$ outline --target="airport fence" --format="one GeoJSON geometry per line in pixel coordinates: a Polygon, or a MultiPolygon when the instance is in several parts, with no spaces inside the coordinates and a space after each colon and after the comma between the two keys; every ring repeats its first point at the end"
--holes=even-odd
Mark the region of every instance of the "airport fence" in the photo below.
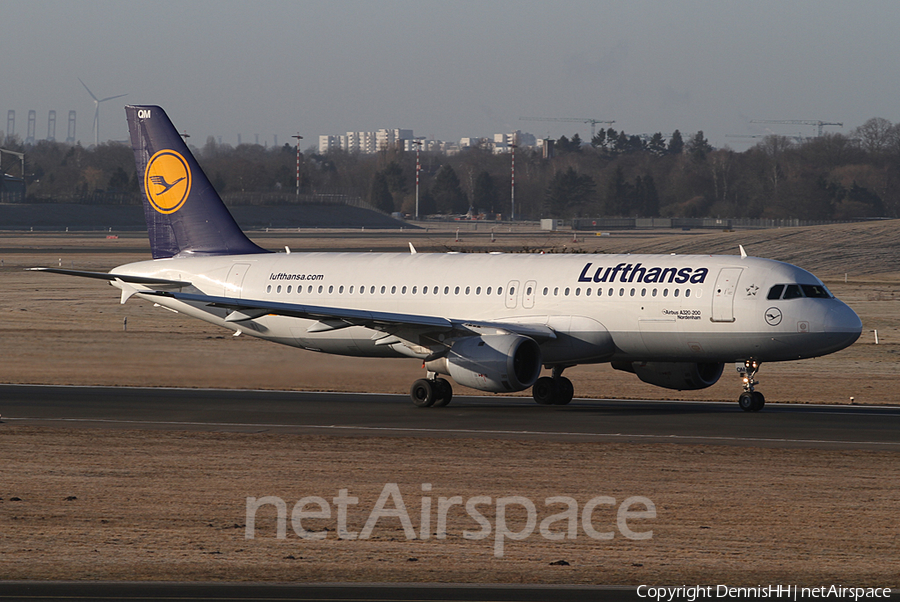
{"type": "Polygon", "coordinates": [[[722,230],[745,229],[766,229],[771,228],[815,226],[842,223],[849,223],[868,220],[815,220],[793,219],[737,218],[577,218],[572,220],[555,220],[555,229],[568,227],[574,230],[622,230],[645,229],[718,229],[722,230]]]}

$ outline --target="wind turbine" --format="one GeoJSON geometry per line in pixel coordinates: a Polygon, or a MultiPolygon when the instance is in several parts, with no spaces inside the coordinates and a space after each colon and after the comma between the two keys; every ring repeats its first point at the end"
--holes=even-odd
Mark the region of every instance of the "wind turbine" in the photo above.
{"type": "Polygon", "coordinates": [[[113,99],[125,96],[128,94],[123,94],[100,99],[99,100],[80,78],[78,78],[79,80],[93,99],[95,106],[95,111],[92,132],[93,130],[95,141],[95,146],[99,146],[99,109],[100,103],[113,99]]]}

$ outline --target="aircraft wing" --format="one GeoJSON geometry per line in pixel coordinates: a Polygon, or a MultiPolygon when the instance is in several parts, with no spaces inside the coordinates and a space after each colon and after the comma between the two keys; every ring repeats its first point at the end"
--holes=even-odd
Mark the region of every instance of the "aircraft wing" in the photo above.
{"type": "Polygon", "coordinates": [[[192,282],[184,281],[179,281],[156,278],[99,272],[47,267],[36,267],[32,268],[27,268],[27,271],[38,271],[90,278],[106,280],[111,282],[120,281],[132,284],[139,284],[149,286],[171,286],[181,288],[190,286],[192,282]]]}
{"type": "Polygon", "coordinates": [[[453,330],[466,330],[479,335],[479,330],[489,328],[499,329],[540,340],[555,339],[556,335],[552,329],[542,324],[512,323],[485,321],[457,320],[433,316],[298,304],[202,295],[196,294],[154,290],[150,291],[136,291],[140,294],[167,297],[182,301],[203,303],[207,305],[232,310],[224,319],[229,322],[239,322],[271,314],[315,320],[319,321],[308,328],[309,332],[320,332],[352,326],[362,326],[400,336],[400,331],[445,332],[453,330]]]}

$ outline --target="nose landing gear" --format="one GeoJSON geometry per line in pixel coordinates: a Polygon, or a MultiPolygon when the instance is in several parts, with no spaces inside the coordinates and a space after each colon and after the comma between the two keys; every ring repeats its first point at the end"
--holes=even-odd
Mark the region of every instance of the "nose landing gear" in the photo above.
{"type": "Polygon", "coordinates": [[[743,385],[744,391],[739,397],[738,402],[741,409],[747,412],[757,412],[761,410],[765,404],[765,398],[761,392],[755,391],[754,386],[760,383],[754,379],[760,367],[760,362],[754,359],[744,360],[743,366],[738,365],[738,371],[743,374],[743,385]]]}

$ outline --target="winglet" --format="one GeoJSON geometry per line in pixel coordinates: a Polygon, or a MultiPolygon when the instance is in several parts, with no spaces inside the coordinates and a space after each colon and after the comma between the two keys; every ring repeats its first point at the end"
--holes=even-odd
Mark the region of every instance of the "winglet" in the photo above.
{"type": "Polygon", "coordinates": [[[740,252],[741,254],[741,258],[747,258],[748,256],[745,250],[742,245],[739,245],[740,252]]]}
{"type": "Polygon", "coordinates": [[[411,242],[408,242],[411,254],[417,254],[417,251],[411,242]]]}

